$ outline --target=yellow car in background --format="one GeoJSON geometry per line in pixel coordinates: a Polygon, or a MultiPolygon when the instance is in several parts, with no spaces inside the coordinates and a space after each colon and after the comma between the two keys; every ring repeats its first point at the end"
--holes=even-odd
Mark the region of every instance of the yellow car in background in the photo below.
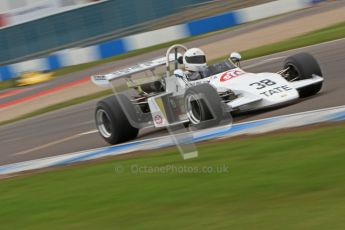
{"type": "Polygon", "coordinates": [[[40,83],[45,82],[53,78],[53,72],[44,72],[34,71],[32,72],[26,72],[21,74],[16,81],[16,85],[19,86],[23,86],[36,84],[40,83]]]}

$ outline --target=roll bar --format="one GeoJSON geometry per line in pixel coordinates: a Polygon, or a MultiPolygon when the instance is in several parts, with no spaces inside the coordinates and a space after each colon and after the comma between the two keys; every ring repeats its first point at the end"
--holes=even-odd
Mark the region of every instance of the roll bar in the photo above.
{"type": "Polygon", "coordinates": [[[175,70],[178,69],[178,50],[181,49],[182,49],[183,53],[182,54],[188,49],[187,47],[181,44],[176,44],[168,48],[166,55],[166,77],[169,77],[170,75],[170,64],[169,66],[170,60],[168,59],[172,56],[170,54],[173,50],[174,54],[174,66],[175,70]]]}

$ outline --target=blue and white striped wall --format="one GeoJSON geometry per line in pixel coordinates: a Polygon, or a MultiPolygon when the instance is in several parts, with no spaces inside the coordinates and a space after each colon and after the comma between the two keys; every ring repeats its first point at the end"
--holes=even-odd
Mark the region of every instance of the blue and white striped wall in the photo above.
{"type": "Polygon", "coordinates": [[[83,48],[78,48],[65,50],[54,53],[44,58],[36,59],[10,65],[0,67],[0,81],[7,80],[16,76],[22,72],[30,71],[54,70],[63,67],[85,63],[94,61],[125,53],[131,51],[148,47],[180,39],[203,34],[227,28],[248,22],[274,16],[304,8],[324,0],[279,0],[264,4],[224,13],[213,16],[191,21],[187,23],[133,35],[113,40],[96,45],[83,48]]]}

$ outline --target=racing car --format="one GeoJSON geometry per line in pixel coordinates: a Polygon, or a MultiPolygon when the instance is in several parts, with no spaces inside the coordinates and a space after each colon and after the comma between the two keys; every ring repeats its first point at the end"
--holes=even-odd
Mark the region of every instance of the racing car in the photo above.
{"type": "Polygon", "coordinates": [[[112,88],[114,94],[97,102],[95,113],[95,120],[98,131],[105,141],[111,144],[115,144],[135,139],[138,135],[139,130],[150,127],[170,127],[181,124],[197,129],[204,129],[224,124],[225,119],[229,114],[245,112],[284,105],[288,104],[297,100],[317,94],[321,89],[324,81],[320,66],[314,57],[307,53],[301,53],[290,56],[284,62],[283,68],[278,73],[253,73],[247,72],[240,67],[241,55],[234,51],[226,60],[206,66],[200,73],[198,79],[189,80],[183,70],[186,60],[185,55],[188,51],[187,47],[178,44],[170,47],[167,51],[166,56],[139,64],[104,75],[96,75],[91,77],[92,81],[99,86],[112,88]],[[160,74],[165,67],[165,74],[160,74]]]}
{"type": "Polygon", "coordinates": [[[24,86],[37,84],[45,82],[51,80],[53,77],[53,73],[45,72],[34,71],[30,72],[26,72],[17,77],[16,84],[18,86],[24,86]]]}

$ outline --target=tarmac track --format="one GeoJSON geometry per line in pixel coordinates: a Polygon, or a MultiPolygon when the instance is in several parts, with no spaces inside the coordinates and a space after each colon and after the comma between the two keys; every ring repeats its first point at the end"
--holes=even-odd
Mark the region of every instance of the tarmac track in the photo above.
{"type": "MultiPolygon", "coordinates": [[[[5,126],[0,127],[0,165],[62,154],[107,146],[95,129],[94,120],[94,110],[97,100],[95,100],[78,105],[53,112],[5,126]]],[[[309,52],[317,58],[322,68],[325,79],[324,87],[318,95],[302,100],[289,106],[235,117],[235,122],[251,120],[312,110],[342,105],[345,105],[345,92],[344,88],[345,84],[345,39],[340,40],[268,56],[244,62],[242,64],[243,69],[249,72],[274,72],[281,69],[284,58],[294,53],[303,52],[309,52]]],[[[147,131],[141,133],[140,138],[148,138],[165,135],[168,132],[164,130],[147,131]]]]}

